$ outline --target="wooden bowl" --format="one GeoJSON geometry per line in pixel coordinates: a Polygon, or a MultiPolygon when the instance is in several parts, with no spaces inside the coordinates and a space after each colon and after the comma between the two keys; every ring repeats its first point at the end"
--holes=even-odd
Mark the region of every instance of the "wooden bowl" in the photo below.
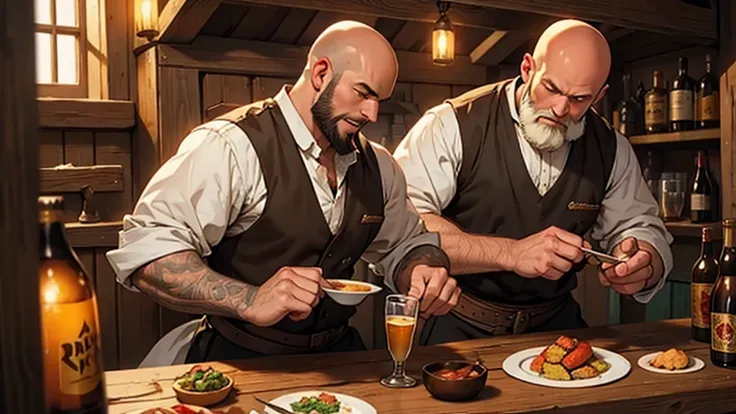
{"type": "Polygon", "coordinates": [[[462,401],[474,398],[484,387],[486,383],[488,372],[484,365],[467,361],[457,360],[455,361],[437,362],[424,365],[422,369],[422,377],[424,386],[432,396],[438,399],[448,401],[462,401]],[[468,377],[456,380],[446,379],[433,374],[436,372],[446,368],[456,370],[467,366],[472,364],[473,370],[480,374],[476,377],[468,377]]]}
{"type": "Polygon", "coordinates": [[[223,388],[213,391],[200,392],[184,390],[174,382],[172,386],[176,394],[178,400],[183,403],[186,404],[196,405],[205,407],[214,405],[224,400],[233,388],[234,383],[231,377],[225,374],[222,375],[228,380],[228,384],[223,388]]]}

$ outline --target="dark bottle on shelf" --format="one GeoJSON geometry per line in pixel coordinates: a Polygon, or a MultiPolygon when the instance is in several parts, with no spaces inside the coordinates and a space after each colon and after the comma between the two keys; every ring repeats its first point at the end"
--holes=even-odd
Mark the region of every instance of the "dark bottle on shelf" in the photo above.
{"type": "Polygon", "coordinates": [[[714,220],[713,207],[713,198],[715,184],[711,177],[708,166],[707,158],[704,151],[700,150],[697,155],[697,168],[691,189],[690,200],[690,218],[693,223],[697,223],[708,222],[714,220]]]}
{"type": "Polygon", "coordinates": [[[653,88],[646,92],[644,99],[645,115],[645,128],[647,133],[662,133],[668,131],[667,116],[668,105],[667,104],[667,91],[664,85],[663,76],[661,71],[655,70],[653,74],[653,88]]]}
{"type": "Polygon", "coordinates": [[[697,86],[696,101],[696,127],[701,129],[716,128],[720,127],[719,90],[719,81],[712,72],[711,56],[706,54],[706,73],[700,79],[697,86]]]}
{"type": "Polygon", "coordinates": [[[722,251],[719,260],[719,275],[711,294],[711,361],[716,367],[736,368],[736,239],[736,219],[724,219],[722,223],[724,242],[722,251]]]}
{"type": "Polygon", "coordinates": [[[631,81],[631,74],[624,74],[622,78],[623,86],[623,92],[622,99],[618,107],[620,127],[619,128],[619,132],[624,136],[629,137],[637,134],[637,117],[638,113],[636,103],[632,94],[631,81]]]}
{"type": "Polygon", "coordinates": [[[694,102],[695,80],[688,75],[688,59],[684,57],[679,57],[679,67],[678,76],[673,80],[672,88],[669,92],[669,112],[670,130],[675,132],[679,131],[692,130],[694,126],[695,113],[694,108],[694,102]]]}
{"type": "Polygon", "coordinates": [[[698,259],[694,264],[691,273],[691,330],[693,338],[698,341],[707,343],[711,340],[710,319],[710,299],[712,290],[718,275],[718,263],[715,257],[710,226],[702,229],[702,237],[701,252],[698,259]]]}

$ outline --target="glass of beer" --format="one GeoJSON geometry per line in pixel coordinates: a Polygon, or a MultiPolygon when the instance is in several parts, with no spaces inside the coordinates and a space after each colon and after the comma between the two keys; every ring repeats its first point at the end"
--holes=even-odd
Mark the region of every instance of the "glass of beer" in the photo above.
{"type": "Polygon", "coordinates": [[[405,295],[394,294],[387,296],[385,304],[385,322],[388,346],[389,351],[394,361],[394,372],[389,376],[381,379],[381,385],[392,388],[406,388],[415,386],[418,381],[406,375],[404,364],[410,353],[414,336],[419,307],[419,303],[417,299],[405,295]]]}

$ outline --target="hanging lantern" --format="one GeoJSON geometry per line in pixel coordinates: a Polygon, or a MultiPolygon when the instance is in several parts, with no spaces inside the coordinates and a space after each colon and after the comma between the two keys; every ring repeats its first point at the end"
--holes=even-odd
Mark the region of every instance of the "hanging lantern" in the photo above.
{"type": "Polygon", "coordinates": [[[455,46],[455,37],[451,22],[446,13],[450,6],[450,2],[438,1],[437,5],[440,15],[434,26],[432,37],[432,51],[433,63],[438,65],[445,66],[452,64],[454,62],[455,46]]]}
{"type": "Polygon", "coordinates": [[[154,23],[152,0],[140,0],[137,21],[136,33],[138,37],[146,38],[150,41],[159,34],[154,23]]]}

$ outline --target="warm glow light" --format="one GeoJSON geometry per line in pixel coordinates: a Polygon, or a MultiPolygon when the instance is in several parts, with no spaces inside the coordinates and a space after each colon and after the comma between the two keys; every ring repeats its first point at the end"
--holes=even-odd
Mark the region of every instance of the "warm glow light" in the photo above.
{"type": "Polygon", "coordinates": [[[455,41],[454,34],[450,20],[445,12],[449,9],[449,3],[439,1],[438,6],[440,13],[440,17],[435,23],[432,36],[432,51],[433,63],[444,66],[454,63],[454,52],[455,41]]]}
{"type": "Polygon", "coordinates": [[[140,0],[139,7],[138,26],[137,35],[140,37],[147,37],[149,40],[158,35],[158,33],[155,27],[153,12],[152,0],[140,0]]]}
{"type": "Polygon", "coordinates": [[[141,18],[142,28],[147,29],[152,28],[151,13],[151,0],[141,0],[141,8],[140,10],[141,14],[141,18]]]}
{"type": "Polygon", "coordinates": [[[60,294],[60,290],[58,285],[54,281],[49,281],[46,285],[43,294],[43,300],[45,304],[52,304],[56,303],[60,294]]]}

